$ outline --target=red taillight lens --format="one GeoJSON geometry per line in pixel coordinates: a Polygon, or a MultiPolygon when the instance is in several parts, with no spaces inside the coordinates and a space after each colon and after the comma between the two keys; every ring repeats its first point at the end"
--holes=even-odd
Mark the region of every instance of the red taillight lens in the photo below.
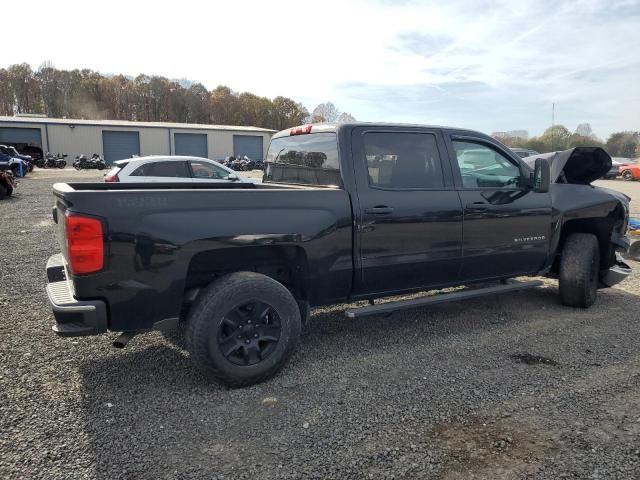
{"type": "Polygon", "coordinates": [[[96,219],[77,215],[69,214],[65,216],[65,229],[67,244],[67,250],[70,270],[74,274],[83,274],[95,272],[101,270],[103,266],[103,238],[102,223],[96,219]]]}
{"type": "Polygon", "coordinates": [[[104,181],[107,182],[119,182],[119,179],[117,175],[107,175],[104,177],[104,181]]]}
{"type": "Polygon", "coordinates": [[[296,135],[307,134],[311,133],[312,125],[303,125],[305,126],[301,126],[290,129],[290,134],[291,136],[296,135]]]}

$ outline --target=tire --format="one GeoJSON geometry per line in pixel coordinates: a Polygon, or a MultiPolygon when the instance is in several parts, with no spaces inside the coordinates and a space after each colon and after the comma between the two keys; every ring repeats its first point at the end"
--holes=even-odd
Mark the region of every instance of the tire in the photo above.
{"type": "Polygon", "coordinates": [[[2,200],[6,197],[8,196],[7,193],[6,187],[4,185],[0,185],[0,200],[2,200]]]}
{"type": "Polygon", "coordinates": [[[568,236],[563,247],[559,273],[559,286],[560,296],[563,304],[571,307],[588,308],[595,302],[599,280],[600,258],[599,244],[595,234],[575,233],[568,236]]]}
{"type": "Polygon", "coordinates": [[[251,272],[236,272],[217,279],[201,292],[188,317],[186,338],[187,348],[195,364],[211,379],[231,387],[241,387],[261,382],[275,375],[286,363],[295,350],[300,340],[301,326],[300,309],[293,295],[280,283],[267,276],[251,272]]]}
{"type": "Polygon", "coordinates": [[[629,249],[628,256],[633,259],[637,261],[640,261],[640,240],[633,243],[632,243],[629,249]]]}
{"type": "Polygon", "coordinates": [[[629,170],[624,170],[621,174],[622,178],[626,181],[632,181],[633,179],[633,175],[631,171],[629,170]]]}

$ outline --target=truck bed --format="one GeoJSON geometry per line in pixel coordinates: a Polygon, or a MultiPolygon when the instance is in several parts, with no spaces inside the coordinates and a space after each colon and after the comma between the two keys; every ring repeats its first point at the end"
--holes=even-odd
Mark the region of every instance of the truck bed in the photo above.
{"type": "Polygon", "coordinates": [[[352,283],[352,215],[348,192],[338,188],[293,186],[276,184],[203,184],[183,185],[152,183],[137,184],[79,183],[58,183],[53,186],[56,201],[55,218],[63,235],[64,215],[68,212],[102,219],[105,226],[105,267],[96,273],[74,277],[75,297],[80,300],[105,299],[110,307],[110,330],[140,330],[152,328],[154,323],[179,315],[185,291],[198,285],[199,280],[207,284],[206,270],[213,265],[231,269],[243,262],[268,258],[275,265],[290,265],[294,256],[297,271],[286,273],[305,276],[306,283],[317,287],[306,293],[312,303],[319,304],[349,295],[352,283]]]}

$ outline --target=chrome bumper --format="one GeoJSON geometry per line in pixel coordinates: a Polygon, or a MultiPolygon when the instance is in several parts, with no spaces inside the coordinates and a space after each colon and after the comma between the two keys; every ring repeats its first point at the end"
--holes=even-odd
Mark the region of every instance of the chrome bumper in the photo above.
{"type": "Polygon", "coordinates": [[[74,296],[72,281],[68,280],[66,269],[66,263],[62,255],[58,254],[49,258],[46,269],[48,282],[46,288],[49,300],[56,322],[53,329],[56,334],[69,337],[76,336],[95,335],[107,331],[107,311],[105,302],[98,300],[77,300],[74,296]]]}

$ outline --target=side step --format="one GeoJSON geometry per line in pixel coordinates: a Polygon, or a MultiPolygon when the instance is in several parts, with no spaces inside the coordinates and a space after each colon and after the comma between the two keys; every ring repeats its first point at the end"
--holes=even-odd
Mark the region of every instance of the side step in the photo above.
{"type": "Polygon", "coordinates": [[[431,296],[415,299],[397,301],[351,309],[345,311],[346,316],[350,318],[357,318],[371,315],[384,314],[429,305],[480,297],[489,295],[531,289],[542,285],[543,281],[536,280],[532,281],[465,290],[431,296]]]}

